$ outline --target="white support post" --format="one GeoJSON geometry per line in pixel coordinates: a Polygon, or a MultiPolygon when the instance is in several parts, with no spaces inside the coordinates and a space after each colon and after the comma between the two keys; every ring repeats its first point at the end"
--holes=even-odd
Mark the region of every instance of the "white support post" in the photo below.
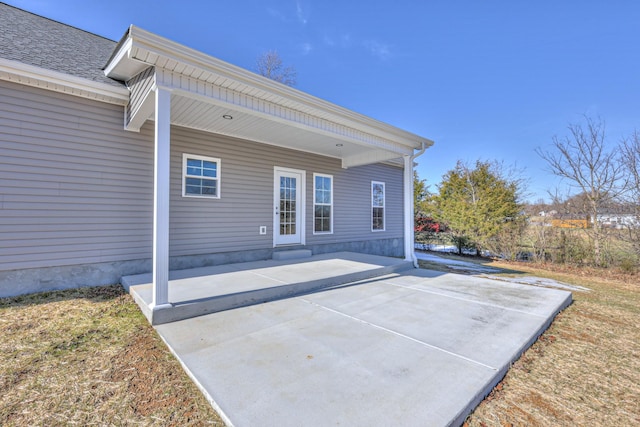
{"type": "Polygon", "coordinates": [[[171,94],[167,89],[155,88],[155,139],[154,162],[154,202],[153,225],[153,291],[151,307],[153,311],[163,306],[170,306],[168,299],[169,261],[169,225],[170,161],[170,110],[171,94]]]}
{"type": "Polygon", "coordinates": [[[414,207],[413,184],[413,157],[408,155],[403,156],[404,166],[403,180],[404,196],[404,250],[405,260],[415,262],[414,257],[414,207]]]}

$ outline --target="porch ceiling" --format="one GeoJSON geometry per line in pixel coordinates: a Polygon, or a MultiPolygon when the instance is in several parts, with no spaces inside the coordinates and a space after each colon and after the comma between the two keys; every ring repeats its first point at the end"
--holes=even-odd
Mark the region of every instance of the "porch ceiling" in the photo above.
{"type": "Polygon", "coordinates": [[[171,92],[171,124],[342,159],[343,168],[392,160],[413,154],[414,150],[433,145],[430,140],[343,108],[222,61],[135,27],[131,26],[117,47],[105,68],[106,76],[126,81],[131,91],[131,99],[127,108],[125,123],[128,130],[138,130],[145,121],[154,117],[154,92],[160,89],[171,92]]]}
{"type": "MultiPolygon", "coordinates": [[[[263,117],[244,111],[227,106],[210,103],[180,95],[172,95],[171,108],[171,123],[175,125],[283,147],[341,159],[361,155],[365,152],[374,150],[348,140],[348,138],[342,138],[318,131],[311,131],[295,125],[295,123],[288,124],[282,121],[277,121],[272,118],[263,117]]],[[[391,156],[390,152],[382,150],[379,155],[391,156]]],[[[394,157],[401,157],[397,152],[394,157]]]]}

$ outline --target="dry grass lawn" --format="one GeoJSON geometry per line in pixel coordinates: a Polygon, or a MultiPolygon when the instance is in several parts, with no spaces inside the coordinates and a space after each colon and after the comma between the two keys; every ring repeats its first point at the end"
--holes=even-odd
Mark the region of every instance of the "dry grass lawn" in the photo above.
{"type": "Polygon", "coordinates": [[[0,426],[103,425],[172,425],[177,426],[224,425],[210,405],[184,372],[180,365],[142,315],[133,301],[120,286],[107,286],[0,299],[0,426]]]}
{"type": "MultiPolygon", "coordinates": [[[[0,300],[0,425],[223,425],[221,420],[186,375],[131,299],[119,285],[48,293],[0,300]]],[[[640,425],[640,287],[638,276],[603,277],[600,271],[580,269],[554,273],[525,264],[494,264],[511,270],[511,274],[537,275],[591,288],[591,292],[574,292],[574,304],[559,315],[548,331],[514,365],[505,378],[465,422],[466,426],[617,426],[640,425]]]]}
{"type": "Polygon", "coordinates": [[[552,278],[567,283],[589,287],[591,292],[573,292],[574,303],[559,315],[551,326],[541,337],[513,366],[505,378],[476,409],[466,422],[465,426],[623,426],[640,425],[640,285],[638,277],[582,268],[568,269],[554,272],[521,264],[516,265],[492,263],[492,266],[516,269],[527,275],[552,278]]]}

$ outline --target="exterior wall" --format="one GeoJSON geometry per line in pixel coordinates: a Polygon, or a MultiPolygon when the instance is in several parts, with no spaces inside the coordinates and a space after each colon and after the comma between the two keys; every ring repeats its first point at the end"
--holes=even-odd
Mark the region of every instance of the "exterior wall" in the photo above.
{"type": "Polygon", "coordinates": [[[137,75],[127,82],[127,87],[129,87],[131,91],[130,96],[130,100],[126,110],[126,117],[127,123],[130,121],[132,116],[141,109],[147,96],[148,96],[152,89],[154,82],[154,67],[150,67],[137,75]]]}
{"type": "Polygon", "coordinates": [[[401,244],[403,233],[402,209],[403,205],[403,169],[394,166],[379,164],[342,169],[340,160],[253,142],[172,126],[171,143],[171,173],[170,256],[178,256],[246,250],[273,249],[273,188],[274,166],[306,170],[306,244],[322,253],[321,246],[373,240],[399,239],[401,244]],[[221,160],[220,199],[182,197],[182,153],[215,157],[221,160]],[[313,235],[313,172],[334,175],[334,234],[313,235]],[[371,232],[371,180],[386,182],[386,231],[371,232]],[[259,235],[259,226],[267,226],[267,235],[259,235]]]}
{"type": "Polygon", "coordinates": [[[152,217],[152,198],[153,136],[147,128],[139,134],[123,131],[123,108],[77,97],[0,81],[0,271],[8,270],[123,261],[149,258],[151,253],[152,217]]]}
{"type": "MultiPolygon", "coordinates": [[[[138,133],[123,130],[123,108],[67,95],[0,81],[0,297],[44,290],[118,282],[120,275],[149,272],[152,249],[153,157],[153,123],[147,122],[138,133]]],[[[402,168],[381,164],[342,169],[339,160],[184,128],[172,127],[171,160],[170,256],[172,269],[269,258],[273,251],[273,182],[274,166],[306,170],[306,245],[316,253],[346,250],[386,255],[402,256],[402,168]],[[221,158],[221,199],[182,198],[182,153],[221,158]],[[334,179],[334,233],[325,235],[313,235],[313,173],[331,174],[334,179]],[[386,231],[371,232],[371,180],[386,182],[386,231]],[[267,235],[259,235],[259,226],[267,226],[267,235]]]]}

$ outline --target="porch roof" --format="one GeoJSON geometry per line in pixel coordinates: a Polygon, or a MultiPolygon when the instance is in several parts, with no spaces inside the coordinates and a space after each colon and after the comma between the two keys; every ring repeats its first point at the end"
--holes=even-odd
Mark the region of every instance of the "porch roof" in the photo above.
{"type": "Polygon", "coordinates": [[[343,168],[397,159],[403,156],[413,154],[414,150],[430,146],[434,143],[427,139],[320,99],[154,34],[132,25],[119,43],[105,67],[105,76],[127,82],[132,94],[127,110],[126,127],[130,130],[138,130],[147,119],[154,119],[155,108],[152,93],[157,87],[171,91],[171,124],[241,138],[341,159],[343,168]],[[134,101],[133,86],[143,80],[140,76],[147,76],[146,90],[134,101]]]}

